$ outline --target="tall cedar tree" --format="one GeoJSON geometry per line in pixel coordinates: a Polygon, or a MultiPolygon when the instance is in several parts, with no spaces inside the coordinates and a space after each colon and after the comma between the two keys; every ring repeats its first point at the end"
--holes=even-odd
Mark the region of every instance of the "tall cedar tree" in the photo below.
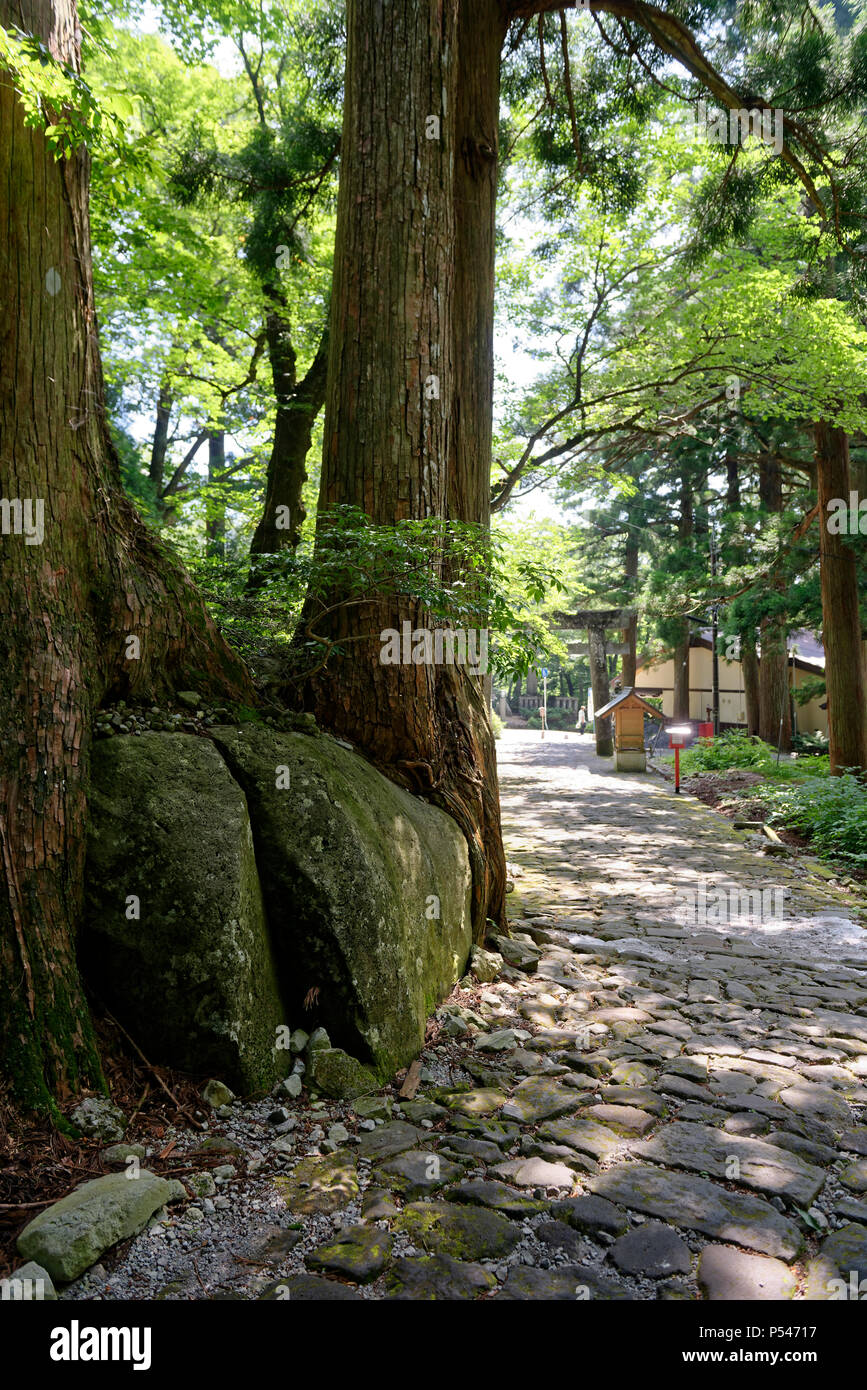
{"type": "MultiPolygon", "coordinates": [[[[0,165],[5,172],[0,208],[0,496],[44,505],[44,541],[31,545],[15,533],[0,536],[3,623],[0,636],[0,1052],[19,1097],[43,1108],[84,1085],[101,1085],[100,1063],[74,954],[83,895],[87,775],[93,710],[107,697],[161,698],[186,685],[213,697],[253,700],[247,671],[222,641],[185,571],[148,532],[122,490],[117,458],[107,429],[92,288],[87,152],[56,161],[41,130],[28,126],[8,73],[0,84],[0,165]]],[[[80,71],[80,32],[72,0],[0,0],[0,23],[38,35],[56,60],[80,71]]]]}
{"type": "MultiPolygon", "coordinates": [[[[359,505],[378,524],[432,517],[488,525],[493,383],[494,226],[500,57],[507,16],[496,0],[445,0],[437,5],[421,0],[383,7],[350,0],[347,15],[347,69],[319,515],[337,503],[359,505]]],[[[303,700],[325,723],[360,747],[391,776],[440,804],[454,816],[467,836],[473,872],[473,928],[480,939],[487,919],[503,924],[505,877],[493,737],[485,681],[460,665],[381,665],[379,632],[423,621],[418,609],[383,601],[344,607],[336,594],[334,610],[323,615],[309,602],[296,640],[305,641],[310,630],[353,654],[334,658],[307,680],[303,700]]],[[[448,551],[431,559],[450,579],[448,551]]]]}

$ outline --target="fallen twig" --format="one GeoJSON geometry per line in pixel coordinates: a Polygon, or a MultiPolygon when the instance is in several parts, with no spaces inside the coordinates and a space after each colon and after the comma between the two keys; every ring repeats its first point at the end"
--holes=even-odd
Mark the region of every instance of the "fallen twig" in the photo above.
{"type": "Polygon", "coordinates": [[[146,1082],[144,1090],[140,1099],[130,1117],[129,1123],[131,1124],[141,1109],[150,1092],[150,1082],[146,1082]]]}
{"type": "Polygon", "coordinates": [[[117,1027],[152,1073],[160,1086],[166,1093],[180,1112],[186,1116],[194,1127],[200,1130],[204,1127],[181,1103],[166,1083],[161,1078],[155,1066],[148,1060],[143,1052],[127,1031],[106,1008],[106,1017],[117,1027]]]}
{"type": "Polygon", "coordinates": [[[0,1203],[0,1210],[12,1210],[32,1208],[52,1205],[55,1202],[61,1199],[55,1198],[45,1200],[32,1202],[14,1203],[0,1203]]]}

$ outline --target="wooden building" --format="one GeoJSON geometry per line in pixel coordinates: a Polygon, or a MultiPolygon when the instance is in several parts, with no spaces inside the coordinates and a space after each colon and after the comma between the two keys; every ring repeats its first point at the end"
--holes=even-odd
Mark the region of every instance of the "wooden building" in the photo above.
{"type": "MultiPolygon", "coordinates": [[[[712,718],[712,645],[709,632],[703,631],[692,635],[689,652],[689,720],[703,722],[712,718]]],[[[641,658],[637,664],[635,694],[646,697],[662,697],[662,710],[666,718],[673,719],[674,661],[671,655],[641,658]]],[[[724,728],[747,727],[743,671],[739,659],[728,660],[721,655],[719,661],[720,725],[724,728]]],[[[824,673],[824,651],[812,634],[798,632],[790,634],[789,653],[790,684],[794,690],[824,673]]],[[[793,732],[829,734],[826,695],[821,695],[802,705],[793,700],[793,732]]]]}

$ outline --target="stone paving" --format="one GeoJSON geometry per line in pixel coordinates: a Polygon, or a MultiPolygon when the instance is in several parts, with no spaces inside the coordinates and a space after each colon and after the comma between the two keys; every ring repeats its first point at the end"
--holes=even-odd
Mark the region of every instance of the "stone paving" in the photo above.
{"type": "Polygon", "coordinates": [[[196,1224],[197,1286],[189,1275],[183,1218],[174,1252],[159,1265],[160,1293],[131,1254],[105,1294],[70,1290],[70,1296],[127,1297],[137,1277],[140,1297],[642,1300],[836,1299],[867,1296],[867,946],[859,901],[788,855],[777,857],[708,808],[676,795],[653,774],[620,776],[595,758],[590,738],[506,733],[500,747],[505,837],[515,877],[513,936],[490,943],[505,959],[494,980],[461,991],[438,1012],[440,1030],[425,1053],[420,1094],[397,1105],[388,1094],[314,1112],[322,1124],[301,1146],[283,1140],[283,1170],[276,1176],[261,1142],[232,1201],[254,1200],[242,1237],[207,1240],[209,1216],[196,1224]]]}

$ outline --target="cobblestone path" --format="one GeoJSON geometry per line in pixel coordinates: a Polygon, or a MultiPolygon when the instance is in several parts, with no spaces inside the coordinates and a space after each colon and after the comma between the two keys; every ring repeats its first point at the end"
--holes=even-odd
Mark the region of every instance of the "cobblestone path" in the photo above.
{"type": "Polygon", "coordinates": [[[361,1299],[823,1299],[856,1297],[867,1270],[867,944],[856,901],[790,856],[774,857],[711,810],[675,794],[655,776],[617,776],[596,760],[590,739],[506,733],[499,749],[507,854],[515,869],[513,937],[494,942],[506,963],[491,982],[460,991],[439,1011],[417,1098],[399,1103],[394,1091],[344,1104],[289,1102],[291,1133],[277,1139],[267,1120],[274,1101],[233,1106],[217,1208],[207,1200],[138,1237],[118,1267],[70,1288],[70,1297],[361,1299]]]}
{"type": "MultiPolygon", "coordinates": [[[[616,1208],[609,1227],[591,1232],[605,1246],[602,1269],[641,1297],[728,1299],[843,1296],[839,1278],[851,1294],[867,1273],[867,936],[856,903],[792,858],[766,854],[759,839],[735,830],[727,820],[649,776],[617,775],[595,757],[591,738],[508,736],[500,761],[508,858],[519,868],[518,892],[525,930],[539,955],[534,972],[515,984],[518,1012],[539,1030],[527,1045],[571,1069],[551,1084],[580,1086],[580,1105],[556,1120],[546,1118],[523,1148],[543,1161],[576,1165],[589,1154],[598,1170],[578,1179],[581,1189],[616,1208]],[[575,1035],[577,1051],[564,1050],[564,1035],[575,1035]]],[[[574,1213],[590,1196],[572,1202],[571,1222],[582,1229],[574,1213]]]]}

